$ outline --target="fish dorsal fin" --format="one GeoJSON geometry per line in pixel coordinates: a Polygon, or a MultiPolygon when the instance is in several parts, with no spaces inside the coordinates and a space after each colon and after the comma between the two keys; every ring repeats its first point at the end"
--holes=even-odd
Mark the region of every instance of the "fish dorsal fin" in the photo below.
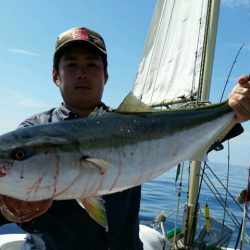
{"type": "Polygon", "coordinates": [[[118,113],[129,113],[146,112],[153,112],[157,111],[153,109],[142,102],[135,96],[134,96],[132,92],[130,92],[125,98],[121,104],[119,106],[117,110],[118,113]]]}

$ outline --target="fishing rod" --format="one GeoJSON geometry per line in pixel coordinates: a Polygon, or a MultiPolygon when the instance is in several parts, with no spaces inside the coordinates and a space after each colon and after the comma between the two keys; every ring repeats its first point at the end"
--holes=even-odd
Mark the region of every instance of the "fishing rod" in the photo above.
{"type": "Polygon", "coordinates": [[[226,88],[229,81],[229,79],[231,75],[233,69],[237,61],[237,59],[242,49],[245,45],[244,42],[239,49],[234,60],[229,72],[229,74],[228,74],[226,82],[224,86],[224,89],[223,89],[221,97],[220,102],[222,102],[225,91],[226,88]]]}

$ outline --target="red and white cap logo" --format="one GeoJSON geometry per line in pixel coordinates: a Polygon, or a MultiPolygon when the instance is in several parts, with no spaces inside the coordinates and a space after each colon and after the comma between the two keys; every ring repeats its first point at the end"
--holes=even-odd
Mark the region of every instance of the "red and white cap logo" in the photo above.
{"type": "Polygon", "coordinates": [[[76,29],[72,31],[72,35],[73,39],[80,40],[87,40],[89,39],[89,35],[87,30],[85,29],[76,29]]]}

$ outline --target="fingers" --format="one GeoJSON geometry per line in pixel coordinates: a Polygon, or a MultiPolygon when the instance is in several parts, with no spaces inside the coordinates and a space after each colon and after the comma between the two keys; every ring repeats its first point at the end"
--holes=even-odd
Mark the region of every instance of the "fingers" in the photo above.
{"type": "Polygon", "coordinates": [[[235,119],[238,123],[246,121],[250,119],[250,107],[249,102],[250,104],[250,98],[248,101],[243,98],[240,96],[238,97],[230,98],[229,101],[229,105],[231,106],[235,113],[236,114],[235,119]]]}
{"type": "Polygon", "coordinates": [[[240,76],[238,79],[238,83],[241,85],[247,85],[245,86],[250,88],[250,75],[248,76],[240,76]]]}
{"type": "Polygon", "coordinates": [[[229,104],[232,108],[236,114],[235,118],[237,122],[242,122],[250,119],[250,76],[242,76],[238,78],[238,83],[233,89],[229,96],[229,104]]]}

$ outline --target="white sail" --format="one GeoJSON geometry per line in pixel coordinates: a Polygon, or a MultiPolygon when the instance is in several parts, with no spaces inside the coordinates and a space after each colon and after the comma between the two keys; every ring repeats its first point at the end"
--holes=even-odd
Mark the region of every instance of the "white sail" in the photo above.
{"type": "MultiPolygon", "coordinates": [[[[139,65],[133,90],[133,94],[149,106],[159,106],[185,102],[194,100],[203,101],[207,101],[209,94],[217,26],[220,0],[157,0],[142,58],[139,65]]],[[[187,204],[188,215],[185,221],[184,245],[188,246],[192,246],[195,236],[193,228],[195,220],[196,204],[199,190],[200,162],[192,162],[190,183],[192,183],[189,189],[189,196],[187,204]]]]}
{"type": "Polygon", "coordinates": [[[176,99],[190,99],[196,95],[199,84],[199,80],[201,65],[206,19],[208,5],[208,1],[186,0],[157,0],[156,5],[141,61],[139,65],[133,91],[134,95],[138,97],[145,103],[152,106],[158,105],[162,103],[176,101],[176,99]]]}

